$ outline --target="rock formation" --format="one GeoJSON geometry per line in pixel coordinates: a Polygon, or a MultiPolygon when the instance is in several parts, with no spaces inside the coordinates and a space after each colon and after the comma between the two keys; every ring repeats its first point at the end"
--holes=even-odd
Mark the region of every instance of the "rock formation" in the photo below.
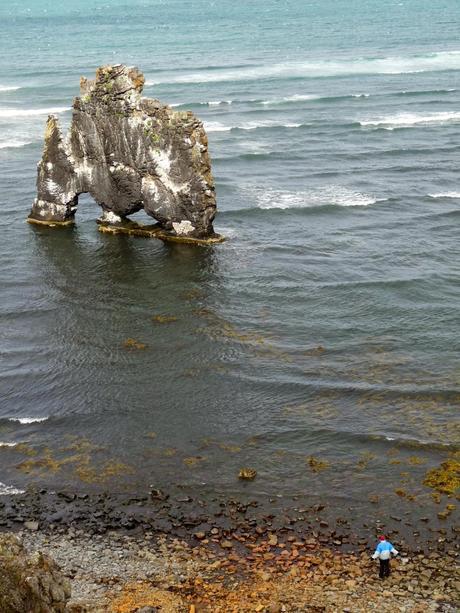
{"type": "Polygon", "coordinates": [[[29,222],[53,225],[72,223],[81,193],[89,193],[103,209],[99,223],[106,227],[131,230],[140,226],[127,222],[127,216],[142,209],[159,223],[155,227],[162,237],[180,237],[192,239],[216,239],[212,223],[216,210],[215,189],[210,165],[207,136],[202,124],[191,111],[175,111],[156,100],[143,97],[144,76],[137,68],[115,65],[98,68],[94,82],[81,77],[80,96],[74,99],[72,122],[66,140],[62,135],[57,117],[49,116],[46,128],[43,156],[38,165],[37,194],[29,218],[29,222]]]}
{"type": "Polygon", "coordinates": [[[7,534],[0,534],[0,612],[5,613],[63,613],[66,608],[66,604],[70,597],[70,585],[52,559],[38,552],[28,555],[17,537],[7,534]]]}

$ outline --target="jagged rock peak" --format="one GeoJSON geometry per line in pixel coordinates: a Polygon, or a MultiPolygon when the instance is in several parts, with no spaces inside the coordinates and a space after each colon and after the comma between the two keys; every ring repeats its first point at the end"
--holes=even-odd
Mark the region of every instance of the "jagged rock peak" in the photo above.
{"type": "Polygon", "coordinates": [[[82,77],[80,83],[80,96],[74,99],[72,121],[68,135],[64,140],[57,117],[49,116],[46,128],[43,155],[38,165],[37,194],[28,220],[32,222],[52,224],[73,223],[80,193],[89,193],[103,210],[100,220],[101,224],[122,228],[129,224],[127,217],[142,209],[157,221],[164,236],[204,239],[216,237],[212,224],[216,211],[215,191],[208,151],[208,141],[202,122],[190,111],[175,111],[157,100],[143,97],[144,76],[137,68],[120,65],[98,67],[94,81],[82,77]]]}

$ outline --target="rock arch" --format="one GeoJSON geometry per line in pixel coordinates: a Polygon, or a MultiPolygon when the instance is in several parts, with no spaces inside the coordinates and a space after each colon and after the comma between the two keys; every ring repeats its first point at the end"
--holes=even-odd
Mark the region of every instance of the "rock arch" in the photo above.
{"type": "Polygon", "coordinates": [[[216,212],[215,190],[208,150],[207,136],[202,124],[191,111],[176,111],[156,100],[142,97],[145,76],[136,68],[117,65],[98,68],[94,81],[82,78],[80,82],[80,96],[74,99],[72,120],[68,135],[64,140],[57,117],[49,116],[46,127],[43,155],[38,165],[37,194],[28,220],[33,223],[44,223],[50,225],[68,224],[73,222],[80,194],[88,192],[102,208],[101,229],[133,232],[138,224],[128,222],[128,216],[142,209],[158,222],[153,233],[162,238],[217,240],[222,238],[215,234],[212,223],[216,212]]]}

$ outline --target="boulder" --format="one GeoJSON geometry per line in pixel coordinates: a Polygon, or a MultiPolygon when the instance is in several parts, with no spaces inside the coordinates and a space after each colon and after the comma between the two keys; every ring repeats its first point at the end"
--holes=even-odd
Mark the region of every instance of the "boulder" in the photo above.
{"type": "Polygon", "coordinates": [[[39,525],[37,521],[28,521],[24,522],[24,527],[32,531],[37,531],[39,527],[39,525]]]}
{"type": "Polygon", "coordinates": [[[0,534],[0,612],[5,613],[63,613],[70,596],[70,585],[54,561],[38,552],[28,554],[24,549],[19,539],[13,535],[7,534],[0,534]]]}
{"type": "Polygon", "coordinates": [[[216,212],[215,190],[208,150],[208,141],[202,122],[191,112],[174,110],[157,100],[143,97],[144,76],[137,68],[120,65],[99,67],[95,80],[80,79],[80,96],[74,99],[71,125],[68,135],[64,139],[57,117],[50,115],[47,122],[43,154],[38,166],[37,195],[28,218],[30,222],[51,225],[67,225],[73,222],[80,194],[88,192],[102,209],[100,224],[105,227],[131,230],[134,234],[138,225],[132,222],[127,224],[128,216],[142,209],[158,222],[159,237],[181,237],[191,239],[216,239],[212,223],[216,212]]]}

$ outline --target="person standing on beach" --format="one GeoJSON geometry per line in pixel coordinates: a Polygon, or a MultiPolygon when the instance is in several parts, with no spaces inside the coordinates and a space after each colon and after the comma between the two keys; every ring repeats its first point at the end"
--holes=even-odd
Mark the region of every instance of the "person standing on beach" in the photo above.
{"type": "Polygon", "coordinates": [[[372,556],[373,559],[379,559],[380,563],[379,577],[382,579],[390,575],[390,562],[391,554],[396,555],[399,553],[390,542],[386,540],[386,536],[379,536],[379,542],[373,555],[372,556]]]}

